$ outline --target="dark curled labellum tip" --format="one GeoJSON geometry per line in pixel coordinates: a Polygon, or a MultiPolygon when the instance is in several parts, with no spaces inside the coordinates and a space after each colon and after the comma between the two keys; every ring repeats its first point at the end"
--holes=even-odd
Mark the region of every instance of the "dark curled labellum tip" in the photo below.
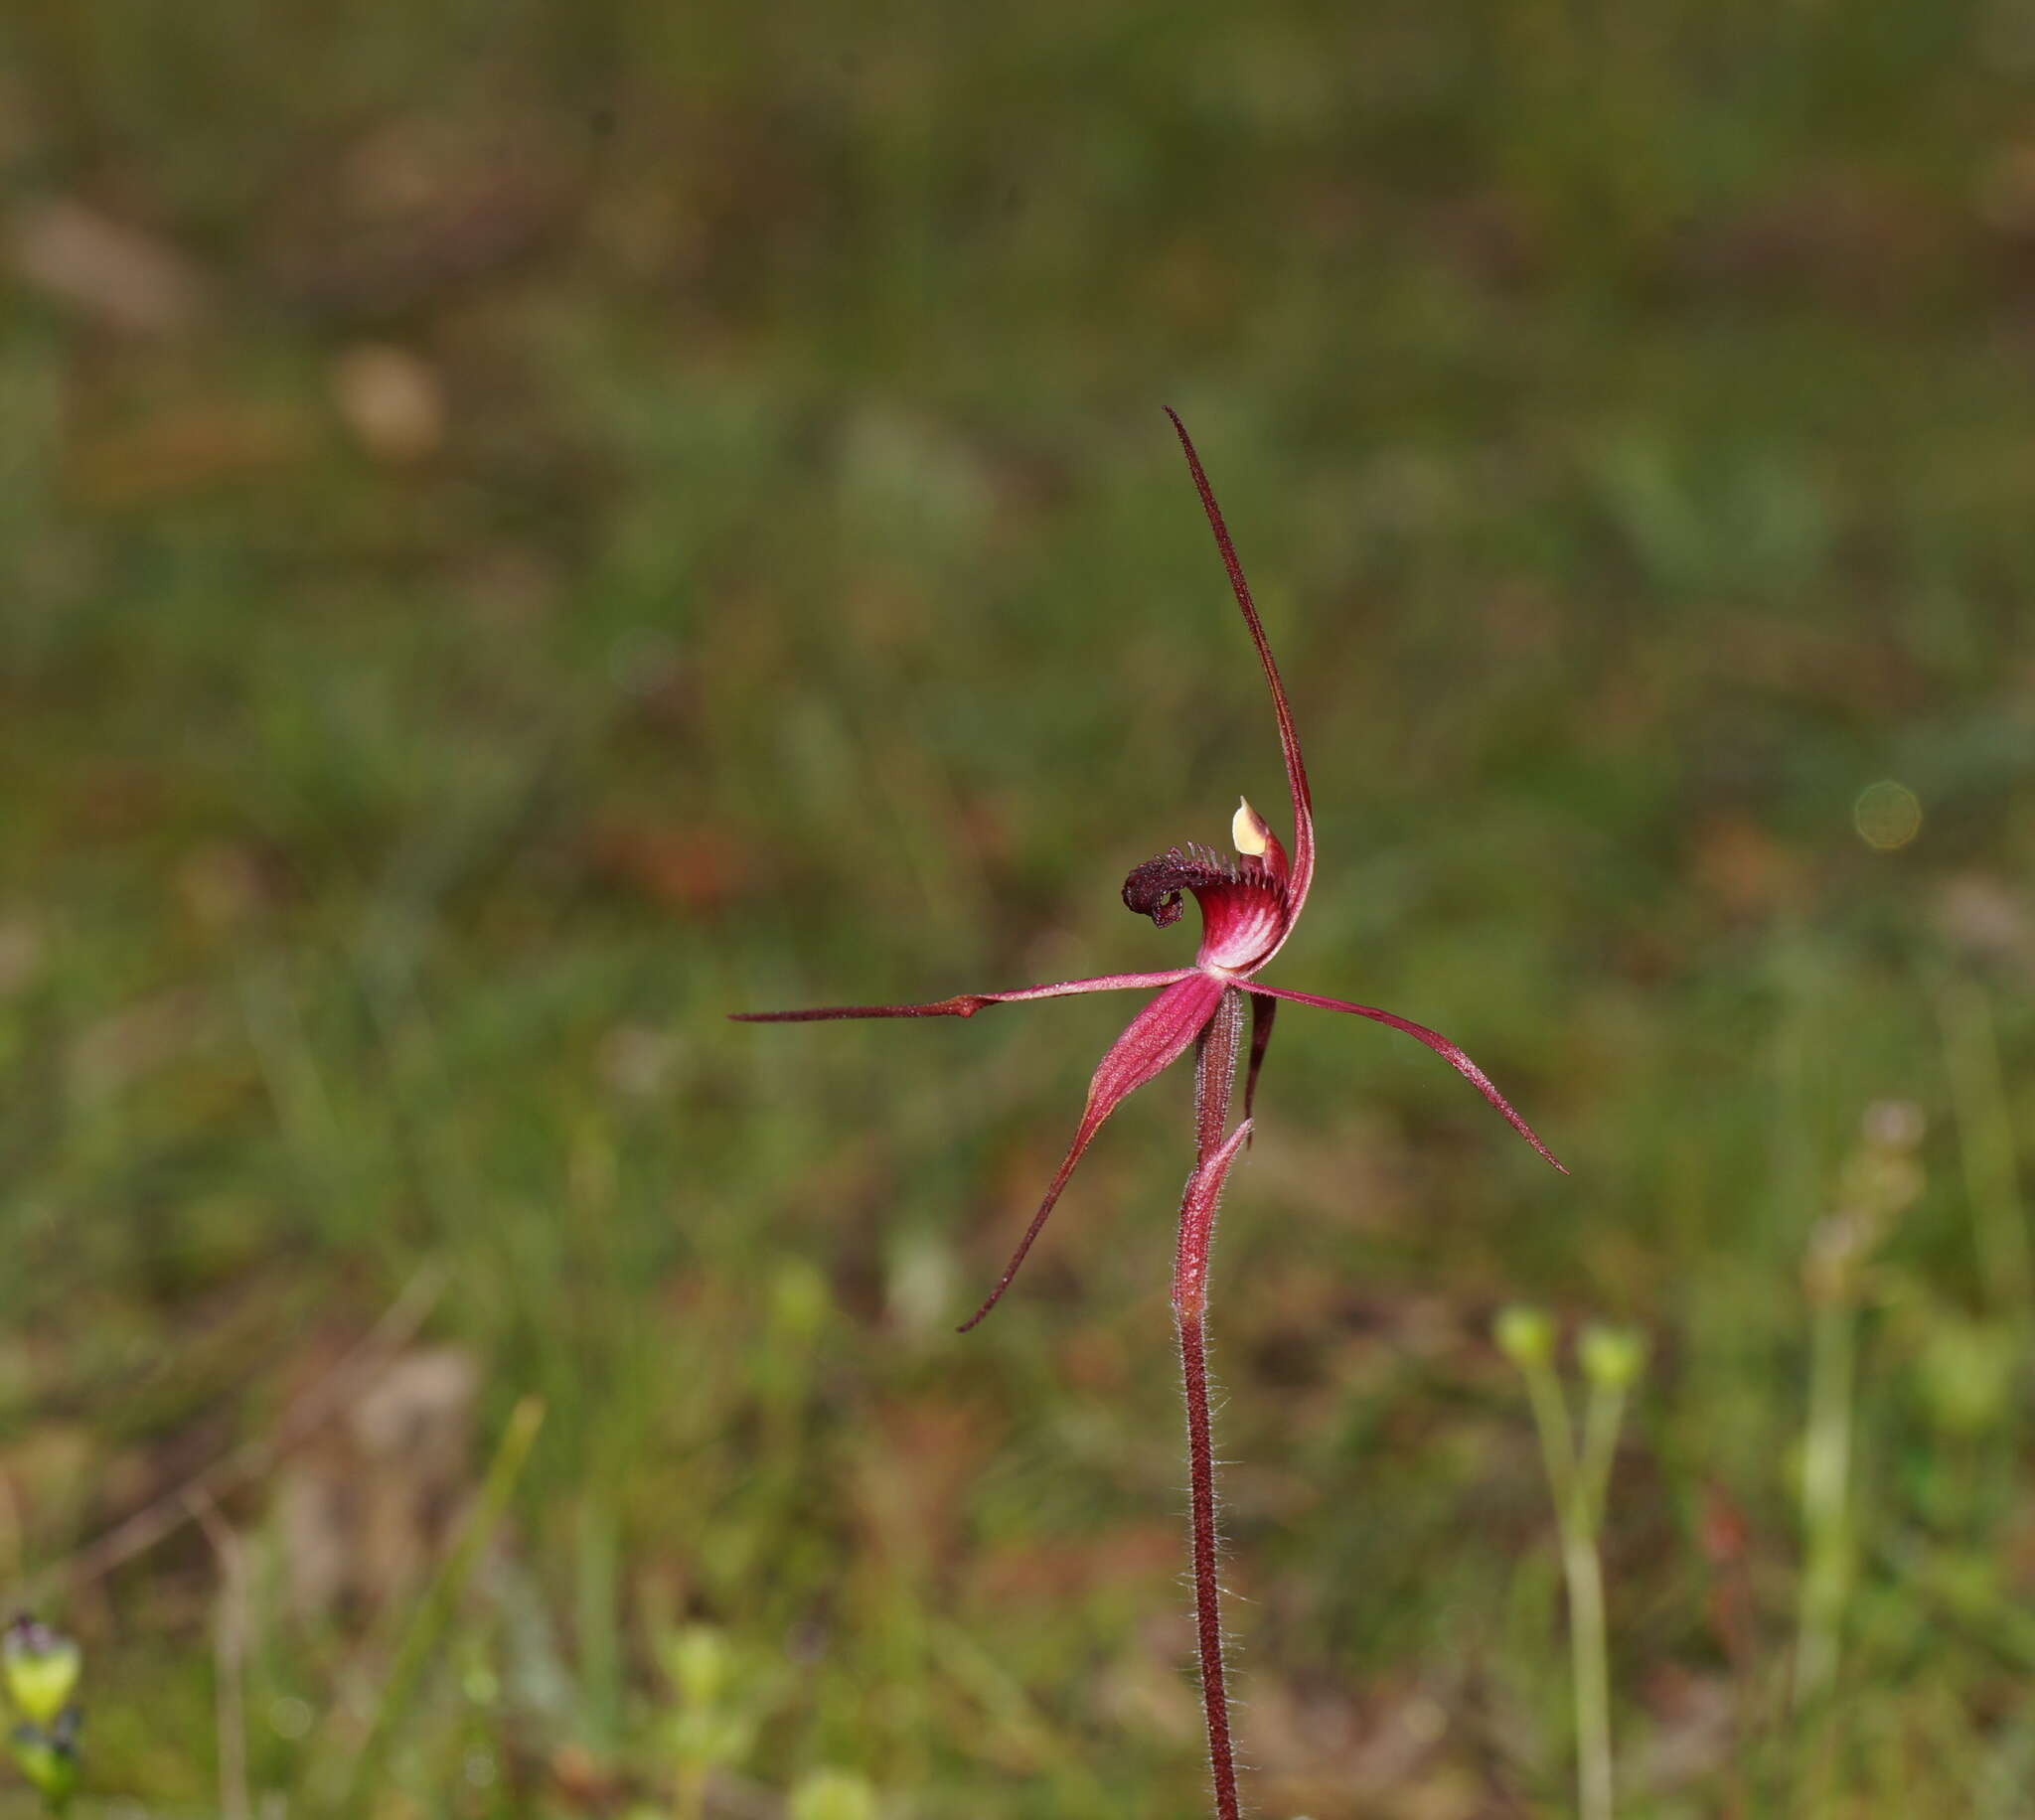
{"type": "Polygon", "coordinates": [[[1149,916],[1158,928],[1170,927],[1180,918],[1182,893],[1238,880],[1236,868],[1208,849],[1190,845],[1186,850],[1176,847],[1134,868],[1127,876],[1122,889],[1122,900],[1133,913],[1149,916]]]}

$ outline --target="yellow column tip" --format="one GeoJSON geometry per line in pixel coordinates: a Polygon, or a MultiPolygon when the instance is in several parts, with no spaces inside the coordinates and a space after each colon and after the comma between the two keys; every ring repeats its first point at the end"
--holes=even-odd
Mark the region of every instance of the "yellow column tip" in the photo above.
{"type": "Polygon", "coordinates": [[[1232,819],[1232,839],[1237,852],[1247,856],[1262,856],[1267,852],[1270,841],[1270,831],[1268,826],[1246,800],[1240,797],[1239,806],[1232,819]]]}

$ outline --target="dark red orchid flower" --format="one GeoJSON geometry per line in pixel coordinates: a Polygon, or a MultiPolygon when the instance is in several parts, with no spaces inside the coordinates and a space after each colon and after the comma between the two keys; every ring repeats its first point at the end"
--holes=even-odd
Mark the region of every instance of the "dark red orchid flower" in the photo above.
{"type": "Polygon", "coordinates": [[[1276,955],[1301,915],[1313,878],[1316,853],[1310,786],[1282,680],[1231,539],[1192,442],[1176,414],[1169,410],[1271,692],[1292,802],[1295,845],[1291,856],[1250,803],[1241,800],[1230,825],[1234,858],[1199,845],[1175,846],[1131,870],[1121,890],[1124,903],[1164,929],[1179,920],[1183,893],[1197,900],[1204,928],[1193,966],[1166,972],[1116,975],[989,992],[967,993],[928,1003],[842,1006],[734,1015],[738,1021],[773,1022],[947,1016],[971,1017],[988,1005],[1125,988],[1163,988],[1136,1016],[1102,1060],[1092,1079],[1074,1139],[997,1286],[961,1330],[981,1322],[1007,1290],[1092,1138],[1124,1099],[1183,1056],[1207,1028],[1226,992],[1239,989],[1251,996],[1252,1030],[1243,1113],[1249,1118],[1279,999],[1369,1018],[1412,1036],[1449,1062],[1551,1165],[1567,1170],[1465,1051],[1436,1031],[1383,1009],[1259,983],[1254,976],[1276,955]]]}
{"type": "Polygon", "coordinates": [[[1231,539],[1192,442],[1176,414],[1169,410],[1235,596],[1269,683],[1292,801],[1295,844],[1291,856],[1265,821],[1243,800],[1231,820],[1232,858],[1198,845],[1176,846],[1131,870],[1121,891],[1126,906],[1166,928],[1180,919],[1182,895],[1192,894],[1202,913],[1202,938],[1193,965],[1166,972],[1107,976],[912,1004],[857,1005],[734,1015],[751,1022],[972,1015],[993,1004],[1125,988],[1162,988],[1136,1015],[1096,1068],[1074,1138],[999,1282],[962,1330],[980,1323],[1007,1290],[1086,1148],[1120,1102],[1187,1053],[1196,1051],[1196,1164],[1182,1200],[1173,1298],[1180,1342],[1188,1421],[1193,1572],[1204,1708],[1218,1820],[1236,1820],[1239,1810],[1222,1665],[1213,1471],[1204,1341],[1208,1256],[1217,1204],[1229,1167],[1250,1138],[1252,1102],[1280,999],[1370,1018],[1409,1034],[1444,1058],[1556,1169],[1567,1171],[1468,1055],[1434,1030],[1378,1008],[1262,984],[1255,977],[1285,943],[1304,906],[1316,864],[1310,788],[1283,683],[1231,539]],[[1225,1135],[1245,997],[1253,1012],[1243,1120],[1225,1135]]]}

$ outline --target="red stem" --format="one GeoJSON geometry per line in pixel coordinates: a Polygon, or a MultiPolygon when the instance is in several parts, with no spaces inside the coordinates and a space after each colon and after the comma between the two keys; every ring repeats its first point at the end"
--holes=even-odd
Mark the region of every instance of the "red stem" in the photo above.
{"type": "MultiPolygon", "coordinates": [[[[1188,1443],[1191,1557],[1200,1678],[1217,1820],[1241,1820],[1225,1683],[1218,1570],[1218,1535],[1204,1329],[1208,1257],[1213,1224],[1215,1194],[1196,1195],[1192,1183],[1182,1213],[1173,1296],[1180,1349],[1188,1443]]],[[[1197,1182],[1223,1144],[1241,1032],[1242,993],[1229,989],[1199,1039],[1196,1057],[1197,1182]]]]}

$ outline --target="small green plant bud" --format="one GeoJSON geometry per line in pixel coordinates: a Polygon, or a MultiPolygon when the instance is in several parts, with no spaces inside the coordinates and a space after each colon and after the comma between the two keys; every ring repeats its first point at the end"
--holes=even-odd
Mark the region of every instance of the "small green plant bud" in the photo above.
{"type": "Polygon", "coordinates": [[[665,1670],[684,1703],[690,1707],[709,1707],[717,1704],[728,1689],[733,1670],[732,1651],[722,1631],[708,1624],[693,1624],[680,1629],[666,1640],[663,1652],[665,1670]]]}
{"type": "Polygon", "coordinates": [[[1509,1304],[1498,1312],[1493,1324],[1493,1338],[1500,1351],[1521,1370],[1544,1366],[1552,1356],[1555,1331],[1553,1319],[1545,1310],[1523,1304],[1509,1304]]]}
{"type": "Polygon", "coordinates": [[[1591,1383],[1607,1389],[1628,1389],[1638,1378],[1645,1363],[1646,1349],[1644,1337],[1639,1330],[1593,1322],[1585,1327],[1578,1340],[1578,1361],[1584,1375],[1591,1383]]]}
{"type": "Polygon", "coordinates": [[[0,1636],[0,1677],[15,1708],[35,1726],[47,1728],[53,1725],[68,1705],[78,1681],[82,1655],[77,1643],[25,1614],[15,1619],[0,1636]]]}
{"type": "Polygon", "coordinates": [[[834,1769],[823,1769],[804,1778],[792,1792],[788,1809],[789,1820],[876,1820],[877,1806],[875,1792],[863,1778],[853,1773],[834,1769]]]}
{"type": "Polygon", "coordinates": [[[1916,1360],[1925,1402],[1938,1425],[1948,1433],[1967,1435],[1982,1432],[2000,1422],[2013,1401],[2020,1356],[2014,1333],[2002,1324],[1964,1319],[1940,1313],[1916,1360]]]}
{"type": "Polygon", "coordinates": [[[772,1287],[772,1318],[777,1331],[787,1339],[809,1343],[824,1327],[832,1304],[832,1293],[824,1274],[805,1260],[790,1260],[782,1266],[772,1287]]]}
{"type": "Polygon", "coordinates": [[[9,1739],[9,1752],[20,1773],[41,1795],[47,1809],[60,1813],[68,1804],[78,1779],[78,1761],[76,1748],[69,1736],[52,1736],[26,1724],[16,1729],[9,1739]]]}

